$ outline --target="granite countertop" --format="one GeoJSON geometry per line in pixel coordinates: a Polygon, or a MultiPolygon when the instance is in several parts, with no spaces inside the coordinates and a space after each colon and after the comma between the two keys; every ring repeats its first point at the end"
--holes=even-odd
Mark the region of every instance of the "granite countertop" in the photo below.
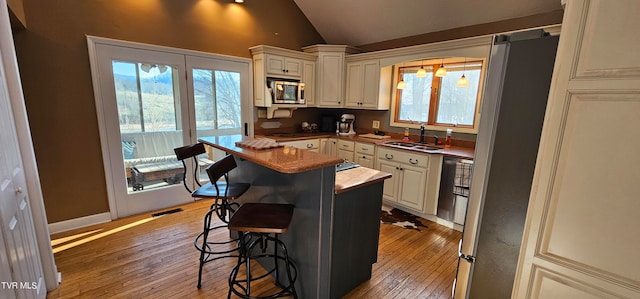
{"type": "Polygon", "coordinates": [[[237,156],[274,170],[284,173],[298,173],[329,166],[333,166],[344,161],[340,158],[286,146],[269,149],[260,149],[260,150],[244,148],[236,146],[235,142],[242,141],[242,135],[231,135],[227,136],[207,137],[199,138],[199,141],[237,156]]]}
{"type": "MultiPolygon", "coordinates": [[[[384,143],[390,141],[402,141],[397,139],[374,139],[361,137],[357,135],[351,136],[340,136],[333,133],[280,133],[282,134],[266,135],[256,135],[256,138],[269,138],[279,142],[302,140],[321,138],[334,138],[353,141],[369,143],[385,146],[384,143]]],[[[425,152],[417,150],[399,148],[390,146],[389,148],[416,152],[420,153],[441,154],[444,156],[468,159],[474,159],[474,149],[472,148],[453,146],[449,148],[444,148],[441,150],[429,152],[425,152]]]]}
{"type": "MultiPolygon", "coordinates": [[[[207,137],[199,138],[199,141],[237,156],[255,163],[280,172],[293,174],[334,165],[344,162],[342,159],[327,155],[287,146],[268,149],[255,150],[236,146],[235,142],[242,141],[242,135],[231,135],[227,136],[207,137]]],[[[335,194],[343,193],[364,186],[382,181],[391,177],[391,174],[364,167],[357,167],[336,173],[335,186],[335,194]]]]}

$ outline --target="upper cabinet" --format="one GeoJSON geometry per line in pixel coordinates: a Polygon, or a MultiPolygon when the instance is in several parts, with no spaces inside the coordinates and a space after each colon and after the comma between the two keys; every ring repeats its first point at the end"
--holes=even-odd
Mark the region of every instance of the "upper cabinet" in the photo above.
{"type": "Polygon", "coordinates": [[[290,77],[300,79],[302,73],[303,67],[302,60],[283,56],[276,55],[272,55],[266,54],[266,65],[267,75],[282,77],[290,77]]]}
{"type": "Polygon", "coordinates": [[[315,102],[317,107],[338,108],[344,107],[345,59],[346,54],[351,54],[359,52],[357,48],[341,45],[315,45],[303,48],[305,52],[317,55],[316,72],[316,86],[315,84],[316,97],[315,102]]]}
{"type": "Polygon", "coordinates": [[[305,84],[305,97],[308,107],[316,107],[316,100],[315,102],[316,95],[315,91],[316,71],[315,65],[316,65],[315,61],[304,61],[303,64],[302,82],[306,83],[305,84]]]}
{"type": "Polygon", "coordinates": [[[372,60],[347,62],[347,66],[345,107],[350,108],[372,109],[379,110],[385,110],[389,109],[390,97],[390,91],[391,67],[380,68],[379,60],[372,60]]]}
{"type": "Polygon", "coordinates": [[[314,91],[315,79],[314,70],[317,56],[303,52],[269,46],[261,45],[249,49],[253,57],[254,79],[254,105],[260,107],[268,107],[272,105],[268,100],[268,90],[266,84],[266,78],[271,77],[295,80],[299,80],[305,84],[305,96],[309,102],[315,97],[314,91]]]}

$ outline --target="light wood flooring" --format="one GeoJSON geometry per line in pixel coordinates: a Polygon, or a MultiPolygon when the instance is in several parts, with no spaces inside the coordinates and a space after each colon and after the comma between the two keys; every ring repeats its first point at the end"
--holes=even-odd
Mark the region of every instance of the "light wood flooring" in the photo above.
{"type": "MultiPolygon", "coordinates": [[[[202,228],[202,217],[208,209],[210,203],[205,200],[181,206],[184,211],[159,217],[150,217],[151,213],[143,214],[68,232],[52,235],[53,248],[58,271],[62,273],[62,282],[57,289],[50,292],[46,298],[226,298],[228,288],[227,277],[236,259],[223,259],[206,264],[203,273],[203,286],[199,291],[196,287],[199,255],[193,245],[194,238],[202,228]]],[[[349,293],[343,298],[449,298],[457,264],[457,245],[462,233],[423,219],[423,223],[429,227],[420,232],[387,224],[381,225],[378,261],[373,267],[372,278],[349,293]]],[[[251,289],[268,291],[273,288],[269,282],[251,289]]],[[[224,234],[216,237],[224,238],[224,234]]]]}

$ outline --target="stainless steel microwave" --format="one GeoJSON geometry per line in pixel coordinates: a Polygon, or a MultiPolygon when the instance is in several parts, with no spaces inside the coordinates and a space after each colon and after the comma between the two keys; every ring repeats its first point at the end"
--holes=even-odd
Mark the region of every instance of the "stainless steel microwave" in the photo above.
{"type": "Polygon", "coordinates": [[[291,81],[280,81],[276,80],[274,81],[270,81],[270,85],[272,100],[273,104],[276,104],[306,105],[305,95],[304,90],[304,83],[291,81]]]}

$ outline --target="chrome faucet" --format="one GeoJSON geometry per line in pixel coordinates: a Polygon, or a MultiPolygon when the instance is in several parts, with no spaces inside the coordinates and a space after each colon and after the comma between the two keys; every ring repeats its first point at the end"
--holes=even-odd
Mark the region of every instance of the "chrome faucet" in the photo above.
{"type": "Polygon", "coordinates": [[[439,137],[436,135],[434,135],[434,145],[435,145],[437,146],[439,141],[439,137]]]}

